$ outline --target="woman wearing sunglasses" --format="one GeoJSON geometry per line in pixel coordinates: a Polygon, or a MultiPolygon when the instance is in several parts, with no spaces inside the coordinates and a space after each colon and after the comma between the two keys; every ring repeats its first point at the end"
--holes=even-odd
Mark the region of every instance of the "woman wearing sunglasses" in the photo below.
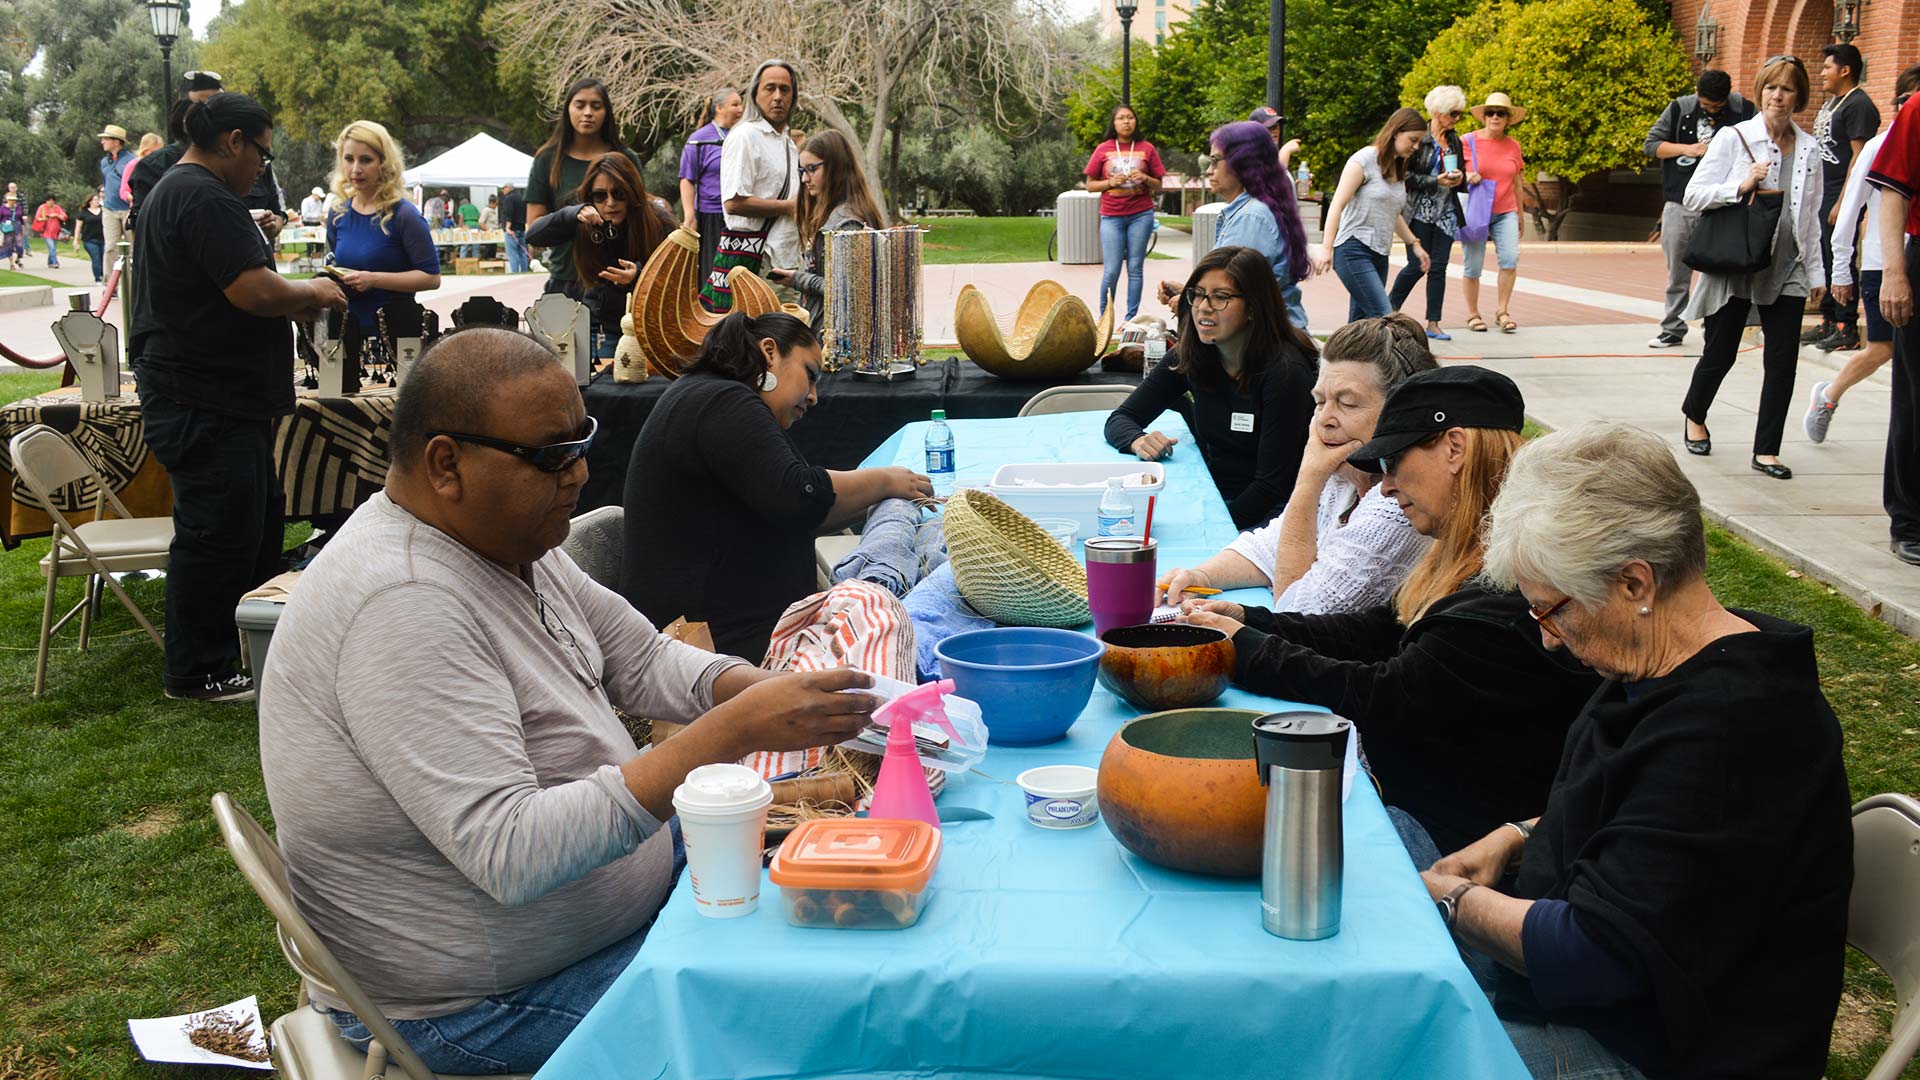
{"type": "Polygon", "coordinates": [[[1820,223],[1824,180],[1818,143],[1792,119],[1810,98],[1810,79],[1799,58],[1777,55],[1761,66],[1754,83],[1761,114],[1717,135],[1689,181],[1684,200],[1687,209],[1707,213],[1751,198],[1755,211],[1770,204],[1779,217],[1770,237],[1770,260],[1752,273],[1702,273],[1684,317],[1704,319],[1704,346],[1682,405],[1685,449],[1696,455],[1710,455],[1713,443],[1705,421],[1722,382],[1734,365],[1749,314],[1757,309],[1763,340],[1763,378],[1750,459],[1751,469],[1774,479],[1790,479],[1793,473],[1777,456],[1792,403],[1804,311],[1819,304],[1826,294],[1820,223]]]}
{"type": "Polygon", "coordinates": [[[1173,454],[1177,440],[1145,427],[1169,409],[1183,416],[1237,527],[1244,529],[1263,524],[1283,507],[1295,481],[1312,417],[1316,347],[1309,336],[1291,323],[1268,256],[1248,247],[1216,247],[1198,261],[1181,296],[1182,325],[1174,354],[1150,373],[1106,421],[1105,438],[1115,449],[1152,462],[1173,454]]]}
{"type": "Polygon", "coordinates": [[[808,137],[797,158],[802,187],[795,209],[805,268],[771,268],[765,273],[768,280],[791,287],[801,298],[816,329],[821,326],[824,310],[824,234],[841,229],[885,228],[886,221],[861,168],[851,142],[842,133],[829,129],[808,137]]]}
{"type": "Polygon", "coordinates": [[[633,287],[643,266],[666,235],[678,225],[665,201],[649,196],[638,169],[624,152],[611,152],[598,156],[586,168],[576,201],[530,222],[527,231],[527,244],[566,251],[572,269],[556,290],[589,306],[593,328],[593,354],[597,359],[612,356],[621,336],[621,320],[628,308],[633,287]]]}
{"type": "Polygon", "coordinates": [[[1481,522],[1521,441],[1525,404],[1512,380],[1484,368],[1461,364],[1415,375],[1389,394],[1371,439],[1348,455],[1353,464],[1383,475],[1381,491],[1397,501],[1412,527],[1434,542],[1387,603],[1356,613],[1309,615],[1279,613],[1217,600],[1185,600],[1185,618],[1232,635],[1238,657],[1234,683],[1253,692],[1326,707],[1355,723],[1370,768],[1410,849],[1458,850],[1506,821],[1531,819],[1543,811],[1568,727],[1599,681],[1574,659],[1545,648],[1520,592],[1487,589],[1476,581],[1485,559],[1481,522]]]}
{"type": "Polygon", "coordinates": [[[930,479],[901,467],[832,471],[809,464],[786,433],[816,402],[822,360],[819,338],[803,321],[781,312],[754,317],[735,311],[710,330],[697,356],[661,397],[635,442],[625,490],[626,539],[623,594],[656,625],[664,626],[679,617],[709,624],[717,651],[761,662],[773,629],[785,609],[816,591],[815,537],[862,520],[868,509],[882,500],[931,498],[930,479]]]}
{"type": "Polygon", "coordinates": [[[326,216],[327,245],[340,282],[349,291],[349,310],[364,335],[377,334],[377,310],[391,300],[440,287],[440,262],[426,218],[405,195],[401,182],[405,169],[401,149],[384,126],[370,121],[356,121],[343,128],[335,142],[336,164],[329,184],[338,200],[334,211],[326,216]]]}
{"type": "Polygon", "coordinates": [[[1698,494],[1661,438],[1623,424],[1595,423],[1543,437],[1516,454],[1487,526],[1486,577],[1522,595],[1535,616],[1538,643],[1590,665],[1607,680],[1574,720],[1540,818],[1498,825],[1431,865],[1423,879],[1534,1077],[1688,1076],[1809,1077],[1822,1075],[1841,991],[1852,867],[1850,803],[1839,724],[1822,693],[1812,634],[1805,626],[1721,605],[1704,577],[1707,555],[1698,494]]]}
{"type": "Polygon", "coordinates": [[[1483,128],[1464,137],[1466,156],[1485,182],[1494,183],[1494,196],[1487,236],[1462,242],[1464,289],[1469,315],[1469,330],[1487,332],[1488,324],[1479,312],[1480,286],[1488,240],[1495,245],[1497,268],[1497,304],[1494,320],[1501,332],[1512,333],[1519,327],[1508,311],[1517,278],[1519,241],[1526,231],[1518,189],[1526,163],[1519,143],[1508,130],[1526,117],[1528,111],[1513,104],[1507,94],[1495,92],[1482,104],[1469,110],[1483,128]]]}

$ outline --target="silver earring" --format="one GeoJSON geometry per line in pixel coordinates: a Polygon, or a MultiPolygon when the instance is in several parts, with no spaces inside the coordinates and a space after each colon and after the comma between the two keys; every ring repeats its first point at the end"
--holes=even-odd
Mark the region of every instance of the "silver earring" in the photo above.
{"type": "Polygon", "coordinates": [[[761,392],[770,393],[777,389],[779,384],[776,374],[769,368],[762,375],[758,383],[758,388],[761,392]]]}
{"type": "Polygon", "coordinates": [[[1651,614],[1651,610],[1650,606],[1642,606],[1639,610],[1639,614],[1642,616],[1648,616],[1651,614]]]}

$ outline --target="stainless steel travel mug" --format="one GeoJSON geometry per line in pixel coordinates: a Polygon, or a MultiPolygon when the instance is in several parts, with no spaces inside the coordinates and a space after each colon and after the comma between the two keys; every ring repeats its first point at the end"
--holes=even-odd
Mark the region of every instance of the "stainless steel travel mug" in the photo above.
{"type": "Polygon", "coordinates": [[[1263,845],[1261,902],[1263,927],[1271,934],[1297,940],[1317,940],[1333,936],[1339,931],[1343,870],[1342,772],[1352,723],[1328,713],[1284,712],[1262,717],[1252,723],[1261,782],[1267,789],[1263,845]]]}

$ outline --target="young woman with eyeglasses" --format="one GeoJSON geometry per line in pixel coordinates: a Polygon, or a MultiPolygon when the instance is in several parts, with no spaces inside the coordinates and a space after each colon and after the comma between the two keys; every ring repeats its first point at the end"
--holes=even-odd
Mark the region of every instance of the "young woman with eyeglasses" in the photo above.
{"type": "Polygon", "coordinates": [[[330,259],[349,294],[349,309],[364,334],[377,334],[377,312],[387,301],[440,287],[440,262],[426,218],[405,195],[401,181],[405,170],[401,148],[383,125],[366,120],[346,124],[335,141],[336,165],[329,184],[338,202],[325,224],[330,259]]]}
{"type": "Polygon", "coordinates": [[[1181,296],[1182,326],[1175,353],[1146,376],[1139,387],[1108,417],[1104,436],[1115,449],[1152,462],[1174,453],[1176,440],[1145,428],[1165,411],[1175,409],[1183,416],[1237,527],[1262,525],[1283,507],[1294,485],[1314,408],[1312,397],[1317,349],[1309,335],[1291,323],[1268,256],[1250,247],[1213,248],[1196,265],[1181,296]]]}
{"type": "Polygon", "coordinates": [[[1326,707],[1355,723],[1373,775],[1408,847],[1455,851],[1508,821],[1527,821],[1544,811],[1566,732],[1601,680],[1578,661],[1546,648],[1520,590],[1487,588],[1478,581],[1486,554],[1481,524],[1523,439],[1524,401],[1513,381],[1484,367],[1456,365],[1413,375],[1387,396],[1370,440],[1347,454],[1353,466],[1382,475],[1381,490],[1399,504],[1412,528],[1434,541],[1389,600],[1357,612],[1295,615],[1217,600],[1186,600],[1184,618],[1231,635],[1238,655],[1234,684],[1263,695],[1326,707]]]}
{"type": "Polygon", "coordinates": [[[766,273],[768,280],[791,287],[801,298],[816,329],[821,325],[824,309],[824,235],[840,229],[884,228],[887,221],[872,192],[851,142],[840,132],[828,129],[808,137],[797,158],[802,187],[794,209],[805,266],[800,268],[769,268],[766,273]]]}
{"type": "Polygon", "coordinates": [[[639,170],[625,153],[611,152],[602,155],[587,166],[576,202],[530,222],[527,229],[527,244],[568,251],[571,273],[558,291],[589,306],[594,330],[594,357],[611,357],[621,337],[620,324],[641,269],[667,234],[678,225],[665,201],[649,196],[639,170]]]}

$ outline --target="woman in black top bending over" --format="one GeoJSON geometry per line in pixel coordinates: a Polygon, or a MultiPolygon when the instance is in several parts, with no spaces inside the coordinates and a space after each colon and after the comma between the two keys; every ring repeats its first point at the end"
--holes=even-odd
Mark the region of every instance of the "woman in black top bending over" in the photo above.
{"type": "Polygon", "coordinates": [[[595,358],[611,356],[621,336],[621,323],[641,269],[667,234],[677,226],[667,205],[647,194],[640,172],[625,154],[609,151],[589,164],[575,202],[528,223],[526,243],[542,247],[569,246],[574,275],[560,287],[563,294],[587,304],[592,314],[595,358]]]}
{"type": "Polygon", "coordinates": [[[931,498],[931,480],[902,467],[833,471],[809,465],[786,431],[815,401],[822,360],[819,339],[804,322],[782,312],[753,317],[735,311],[710,331],[697,357],[659,400],[635,444],[625,492],[626,534],[623,594],[657,626],[681,616],[709,623],[717,650],[758,662],[764,657],[772,630],[785,608],[816,591],[814,537],[859,521],[870,507],[887,498],[931,498]]]}
{"type": "Polygon", "coordinates": [[[1283,508],[1295,482],[1313,413],[1311,390],[1316,377],[1316,346],[1305,332],[1291,325],[1270,264],[1262,253],[1245,247],[1221,247],[1208,252],[1196,266],[1182,294],[1183,325],[1172,361],[1155,368],[1107,421],[1104,434],[1113,447],[1152,462],[1172,454],[1176,440],[1146,428],[1168,408],[1183,416],[1237,527],[1245,529],[1262,525],[1283,508]]]}

